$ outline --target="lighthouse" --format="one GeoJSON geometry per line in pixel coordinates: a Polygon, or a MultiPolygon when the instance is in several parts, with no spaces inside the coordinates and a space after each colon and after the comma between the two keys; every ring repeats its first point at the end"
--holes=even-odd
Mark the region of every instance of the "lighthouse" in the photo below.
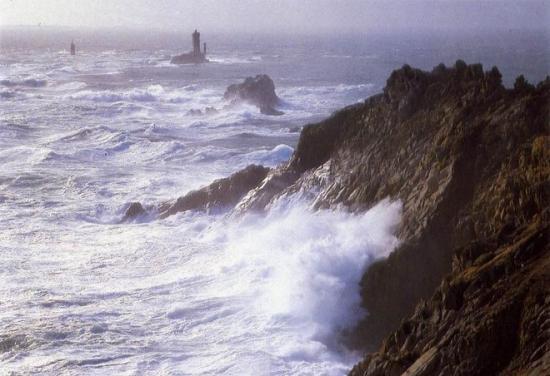
{"type": "Polygon", "coordinates": [[[192,51],[171,57],[171,63],[176,64],[197,64],[209,62],[206,58],[206,43],[203,43],[203,50],[201,51],[200,33],[195,29],[193,33],[191,34],[192,38],[192,51]]]}
{"type": "Polygon", "coordinates": [[[200,45],[200,33],[195,29],[194,33],[192,35],[193,50],[193,54],[195,57],[199,57],[201,56],[200,45]]]}
{"type": "Polygon", "coordinates": [[[75,55],[76,53],[76,47],[74,43],[74,39],[73,41],[71,41],[70,49],[70,53],[71,55],[75,55]]]}

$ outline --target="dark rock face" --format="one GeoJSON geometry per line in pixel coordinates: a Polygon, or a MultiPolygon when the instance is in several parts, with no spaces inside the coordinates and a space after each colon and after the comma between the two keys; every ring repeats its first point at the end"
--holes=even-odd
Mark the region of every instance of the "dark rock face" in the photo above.
{"type": "Polygon", "coordinates": [[[135,218],[146,213],[146,212],[141,203],[137,202],[132,202],[126,211],[122,221],[124,222],[135,218]]]}
{"type": "Polygon", "coordinates": [[[187,53],[186,53],[179,55],[173,56],[171,59],[170,63],[173,64],[197,64],[206,63],[210,61],[203,56],[205,55],[196,55],[191,52],[187,53]]]}
{"type": "MultiPolygon", "coordinates": [[[[532,371],[547,375],[550,362],[550,251],[548,243],[550,208],[550,78],[534,86],[519,77],[513,90],[504,89],[497,67],[484,73],[482,65],[458,61],[452,69],[440,64],[430,73],[406,66],[391,73],[383,93],[337,112],[324,121],[303,127],[295,153],[289,162],[272,170],[254,165],[161,207],[161,218],[183,210],[233,207],[236,213],[251,210],[266,210],[281,197],[299,192],[309,197],[316,208],[328,208],[344,205],[352,211],[364,211],[386,197],[403,202],[403,215],[398,235],[402,243],[389,257],[370,266],[360,282],[362,301],[369,314],[348,338],[348,342],[361,349],[378,352],[368,355],[351,371],[351,375],[489,375],[498,373],[509,375],[532,371]]],[[[229,91],[228,99],[250,100],[237,86],[229,91]]]]}
{"type": "Polygon", "coordinates": [[[477,242],[457,250],[452,273],[446,277],[431,298],[418,304],[412,316],[402,321],[398,329],[386,339],[378,353],[369,355],[351,371],[350,375],[469,375],[488,375],[547,374],[550,369],[550,332],[548,328],[550,321],[550,264],[548,236],[550,230],[548,218],[550,212],[534,218],[531,223],[520,227],[506,237],[495,237],[477,242]]]}
{"type": "Polygon", "coordinates": [[[242,101],[258,106],[263,114],[270,115],[281,115],[284,113],[275,109],[276,106],[279,104],[280,100],[275,92],[275,87],[273,81],[269,76],[265,74],[246,78],[244,82],[240,84],[234,84],[229,86],[224,94],[224,98],[232,103],[236,103],[242,101]]]}
{"type": "Polygon", "coordinates": [[[203,112],[199,109],[193,109],[189,110],[187,114],[193,116],[198,116],[203,115],[203,112]]]}
{"type": "Polygon", "coordinates": [[[166,203],[160,206],[160,218],[165,218],[176,213],[191,210],[202,210],[209,211],[231,207],[235,205],[248,192],[258,186],[267,175],[269,169],[265,167],[256,165],[251,165],[246,168],[234,174],[227,178],[217,180],[208,186],[198,190],[190,192],[184,196],[180,197],[173,203],[166,203]]]}
{"type": "MultiPolygon", "coordinates": [[[[415,304],[431,296],[446,274],[458,279],[451,267],[458,250],[468,249],[477,256],[468,262],[486,263],[509,246],[485,242],[502,234],[516,234],[505,244],[515,245],[524,229],[529,228],[549,204],[549,139],[550,78],[534,87],[519,79],[515,89],[503,88],[498,68],[485,72],[480,64],[469,65],[459,60],[454,68],[439,65],[430,73],[406,66],[392,73],[382,94],[340,111],[320,123],[308,125],[303,129],[295,154],[289,163],[272,171],[264,182],[239,203],[238,210],[265,209],[281,196],[316,188],[311,198],[317,208],[327,208],[343,204],[353,211],[365,210],[385,197],[403,201],[403,218],[398,234],[403,244],[386,259],[372,264],[361,281],[363,304],[369,313],[349,340],[357,346],[372,351],[378,347],[382,339],[398,327],[401,320],[414,313],[415,304]],[[473,240],[482,243],[481,248],[468,248],[473,240]]],[[[475,351],[461,352],[462,348],[450,346],[447,351],[454,354],[456,365],[464,364],[462,375],[473,370],[465,364],[472,364],[487,372],[523,364],[524,355],[510,348],[491,347],[480,351],[493,329],[498,340],[517,339],[514,325],[523,314],[534,315],[531,311],[499,309],[494,299],[471,306],[488,313],[494,309],[507,324],[491,323],[475,337],[468,336],[470,345],[484,355],[489,351],[504,352],[503,362],[491,367],[494,357],[473,358],[475,351]]],[[[448,360],[441,352],[442,347],[417,349],[413,352],[402,352],[403,342],[397,342],[388,358],[383,350],[354,370],[354,375],[373,374],[399,374],[418,361],[413,374],[439,374],[448,360]]],[[[469,305],[465,293],[485,294],[490,290],[468,282],[445,293],[445,310],[455,312],[453,320],[469,319],[461,308],[469,305]]],[[[547,261],[547,252],[540,251],[544,242],[537,241],[528,246],[536,251],[535,266],[547,261]]],[[[521,287],[498,277],[498,270],[491,270],[503,291],[521,287]]],[[[518,290],[510,293],[509,298],[516,308],[528,294],[518,290]]],[[[439,319],[433,327],[446,333],[448,328],[439,319]]],[[[548,278],[548,268],[541,270],[537,281],[548,278]]],[[[546,228],[547,220],[543,217],[538,228],[546,228]]],[[[546,313],[549,301],[540,304],[546,313]]],[[[407,347],[417,342],[412,336],[407,347]]],[[[470,327],[463,323],[462,333],[470,327]]]]}

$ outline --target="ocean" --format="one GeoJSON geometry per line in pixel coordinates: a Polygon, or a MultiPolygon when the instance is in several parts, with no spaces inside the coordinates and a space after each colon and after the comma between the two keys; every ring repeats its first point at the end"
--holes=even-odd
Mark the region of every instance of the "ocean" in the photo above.
{"type": "Polygon", "coordinates": [[[209,49],[209,64],[176,66],[168,61],[174,55],[190,49],[190,33],[7,28],[0,33],[0,374],[81,375],[344,375],[362,354],[343,345],[342,334],[366,314],[360,306],[358,283],[369,263],[390,253],[400,241],[393,233],[400,220],[401,203],[385,200],[363,214],[352,214],[343,209],[313,211],[306,200],[292,196],[266,214],[249,213],[238,217],[222,211],[214,213],[186,212],[161,220],[151,216],[129,223],[119,223],[131,202],[138,201],[149,207],[178,197],[254,163],[274,167],[290,159],[303,126],[329,116],[333,111],[381,92],[391,71],[405,64],[429,70],[440,62],[452,65],[456,59],[498,66],[508,87],[520,73],[536,83],[549,71],[548,36],[534,33],[434,34],[291,35],[201,34],[209,49]],[[263,116],[256,107],[244,104],[228,108],[222,97],[227,86],[263,72],[274,80],[284,116],[263,116]],[[76,42],[77,56],[67,53],[72,38],[76,42]],[[219,110],[205,114],[208,106],[219,110]]]}

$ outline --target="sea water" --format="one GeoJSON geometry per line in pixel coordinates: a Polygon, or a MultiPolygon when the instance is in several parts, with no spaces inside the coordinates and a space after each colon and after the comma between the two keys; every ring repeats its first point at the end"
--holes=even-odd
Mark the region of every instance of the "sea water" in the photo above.
{"type": "Polygon", "coordinates": [[[187,35],[116,34],[85,31],[8,29],[1,32],[0,84],[0,374],[195,375],[343,375],[362,355],[343,346],[340,334],[367,313],[361,308],[358,282],[371,261],[387,256],[400,241],[395,236],[402,205],[385,199],[363,214],[348,214],[345,209],[313,211],[307,201],[290,200],[263,214],[249,213],[240,217],[196,212],[181,213],[163,220],[148,218],[132,223],[119,223],[130,202],[137,201],[153,206],[177,197],[254,163],[272,167],[290,159],[303,125],[324,118],[337,109],[381,92],[389,72],[405,63],[425,68],[459,59],[499,66],[508,85],[522,72],[531,80],[541,80],[549,64],[545,49],[509,36],[481,40],[468,37],[359,35],[336,38],[329,36],[258,36],[204,35],[211,51],[210,64],[175,66],[169,63],[170,56],[188,50],[187,35]],[[227,86],[259,73],[271,75],[285,115],[274,117],[260,114],[256,107],[244,104],[228,108],[222,97],[227,86]],[[77,56],[70,56],[67,50],[72,37],[77,45],[77,56]],[[218,110],[204,114],[208,106],[218,110]]]}

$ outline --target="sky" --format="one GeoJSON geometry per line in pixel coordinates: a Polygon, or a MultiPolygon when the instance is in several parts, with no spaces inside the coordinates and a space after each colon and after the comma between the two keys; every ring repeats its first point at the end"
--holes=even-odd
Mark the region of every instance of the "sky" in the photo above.
{"type": "Polygon", "coordinates": [[[400,30],[421,29],[425,30],[466,29],[472,30],[517,29],[548,29],[550,24],[550,0],[341,0],[43,0],[0,0],[0,26],[19,25],[63,26],[77,27],[82,26],[95,28],[116,27],[149,29],[182,30],[197,28],[211,31],[288,32],[349,32],[379,30],[400,30]]]}

